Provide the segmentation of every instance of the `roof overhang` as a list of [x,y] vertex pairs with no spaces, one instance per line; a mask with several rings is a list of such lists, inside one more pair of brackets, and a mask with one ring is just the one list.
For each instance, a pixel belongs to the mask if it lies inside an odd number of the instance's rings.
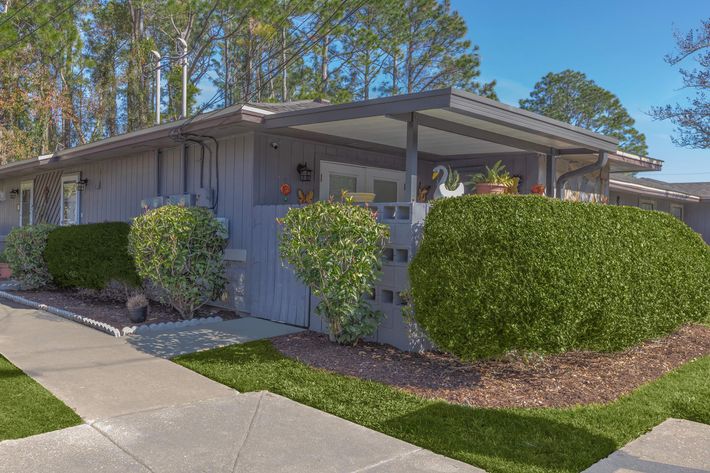
[[313,109],[276,113],[264,117],[265,128],[274,131],[288,129],[372,143],[402,149],[406,148],[406,121],[416,118],[419,124],[419,151],[429,155],[446,156],[525,151],[548,153],[552,151],[583,150],[583,154],[594,155],[601,151],[612,153],[616,152],[617,140],[552,119],[462,91],[450,88],[344,104],[324,106]]
[[25,174],[40,169],[49,169],[71,163],[101,159],[158,149],[178,146],[181,143],[173,138],[175,130],[184,126],[184,133],[220,137],[242,131],[249,131],[260,125],[264,111],[247,107],[234,106],[200,115],[189,121],[184,119],[151,127],[58,151],[54,153],[11,163],[0,167],[0,177],[8,177]]
[[667,190],[641,184],[617,180],[610,178],[609,184],[610,190],[626,192],[652,197],[656,197],[689,202],[699,202],[705,199],[698,196],[677,191]]

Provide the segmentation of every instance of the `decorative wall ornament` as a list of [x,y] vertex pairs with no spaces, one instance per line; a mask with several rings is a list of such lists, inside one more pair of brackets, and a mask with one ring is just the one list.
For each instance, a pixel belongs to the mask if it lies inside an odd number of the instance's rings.
[[313,191],[309,191],[305,193],[304,192],[300,187],[297,191],[298,200],[299,204],[303,205],[306,204],[312,204],[313,202],[314,196],[314,192]]
[[289,196],[291,192],[291,188],[290,184],[286,183],[282,183],[279,188],[280,192],[283,196],[283,201],[286,202],[288,201],[288,196]]
[[428,200],[428,195],[430,191],[431,187],[431,185],[423,186],[421,182],[421,180],[418,185],[417,194],[417,202],[424,203]]

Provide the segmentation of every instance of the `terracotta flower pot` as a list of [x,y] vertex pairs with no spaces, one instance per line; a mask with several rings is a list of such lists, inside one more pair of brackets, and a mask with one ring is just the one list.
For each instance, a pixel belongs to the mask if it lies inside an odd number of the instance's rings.
[[487,183],[478,183],[475,188],[475,192],[480,195],[485,194],[505,194],[506,186],[501,184]]
[[9,279],[12,275],[12,271],[8,263],[0,263],[0,279]]

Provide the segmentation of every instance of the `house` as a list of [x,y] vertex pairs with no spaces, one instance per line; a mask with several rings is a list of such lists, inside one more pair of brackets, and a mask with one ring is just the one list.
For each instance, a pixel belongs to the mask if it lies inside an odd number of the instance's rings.
[[610,182],[609,203],[616,205],[626,205],[639,207],[648,210],[657,210],[670,213],[682,220],[697,232],[710,244],[710,182],[684,183],[669,183],[658,180],[621,173],[612,175]]
[[[385,251],[383,275],[372,295],[373,304],[388,316],[373,338],[405,348],[409,346],[401,310],[405,302],[400,295],[407,287],[407,266],[413,254],[428,204],[416,202],[418,187],[431,185],[432,168],[447,163],[466,175],[501,160],[512,174],[520,177],[520,192],[529,193],[534,185],[545,185],[548,195],[560,195],[568,199],[608,202],[610,176],[661,169],[658,161],[617,152],[617,140],[452,88],[336,105],[318,101],[304,101],[280,104],[249,103],[203,114],[191,119],[161,125],[0,167],[0,234],[6,235],[13,226],[47,222],[64,225],[108,221],[128,221],[146,209],[172,201],[212,208],[217,217],[224,218],[230,234],[226,254],[229,282],[229,305],[242,313],[315,329],[321,328],[309,293],[279,261],[276,220],[303,195],[312,191],[316,200],[339,194],[341,190],[374,192],[380,219],[392,226],[391,239]],[[293,192],[282,192],[288,183]]]

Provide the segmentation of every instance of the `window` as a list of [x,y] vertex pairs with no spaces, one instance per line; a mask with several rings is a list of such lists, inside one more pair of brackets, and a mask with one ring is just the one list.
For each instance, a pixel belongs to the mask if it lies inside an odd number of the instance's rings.
[[655,201],[649,200],[640,200],[639,202],[639,206],[641,209],[648,210],[655,210],[656,205]]
[[60,225],[69,225],[78,224],[80,221],[80,203],[78,186],[79,174],[63,176],[61,182],[62,190],[61,188]]
[[678,204],[671,204],[670,208],[671,212],[671,214],[677,218],[682,221],[684,216],[683,214],[683,210],[684,210],[683,206]]
[[19,224],[20,226],[31,225],[34,219],[33,198],[33,181],[23,181],[20,186],[20,219]]

